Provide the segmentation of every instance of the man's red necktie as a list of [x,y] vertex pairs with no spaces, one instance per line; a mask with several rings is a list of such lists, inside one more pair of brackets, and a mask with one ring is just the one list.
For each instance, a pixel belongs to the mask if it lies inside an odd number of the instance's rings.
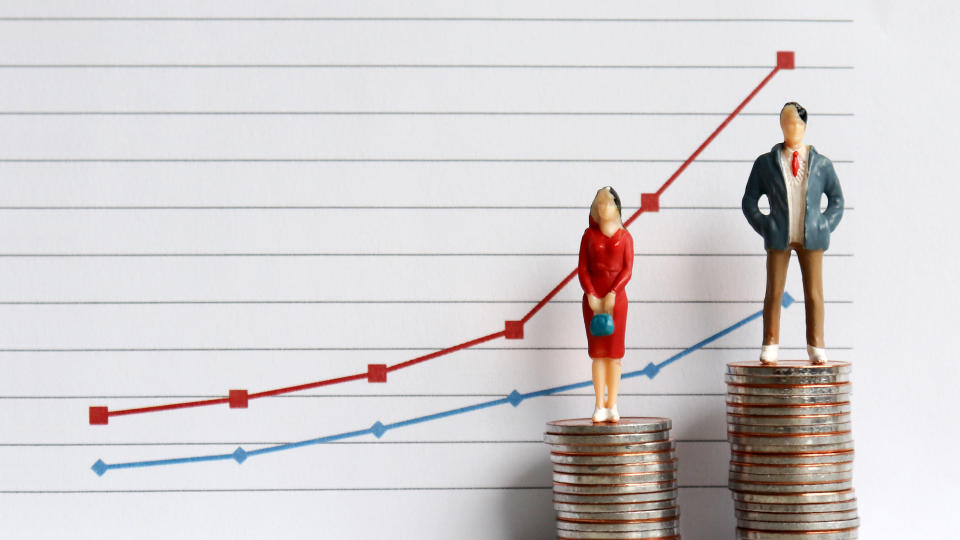
[[799,170],[800,165],[799,158],[799,154],[797,150],[794,150],[792,158],[792,172],[794,177],[797,177]]

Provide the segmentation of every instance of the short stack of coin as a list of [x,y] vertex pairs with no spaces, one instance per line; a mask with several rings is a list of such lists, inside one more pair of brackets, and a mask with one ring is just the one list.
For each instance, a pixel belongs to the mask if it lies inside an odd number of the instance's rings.
[[728,438],[732,447],[729,482],[735,503],[737,523],[737,538],[763,540],[843,540],[857,538],[859,522],[852,478],[854,452],[850,416],[850,363],[836,362],[818,365],[797,361],[783,361],[775,365],[763,365],[758,362],[744,362],[728,364],[726,373]]
[[624,417],[615,423],[595,423],[590,419],[559,420],[548,423],[544,439],[551,448],[551,460],[553,464],[553,489],[559,539],[679,539],[679,508],[677,502],[677,463],[675,443],[670,437],[671,420],[664,418]]

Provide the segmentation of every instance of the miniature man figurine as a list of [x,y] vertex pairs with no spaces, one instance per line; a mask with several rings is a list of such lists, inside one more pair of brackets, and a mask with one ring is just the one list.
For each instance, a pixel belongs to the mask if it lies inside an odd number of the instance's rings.
[[[827,362],[824,338],[824,305],[822,275],[823,252],[829,247],[830,234],[838,225],[843,215],[843,197],[840,184],[831,161],[813,148],[803,144],[807,118],[807,111],[796,102],[787,102],[780,112],[780,122],[785,142],[776,144],[771,151],[758,157],[755,161],[748,180],[742,202],[742,209],[749,223],[765,239],[767,276],[763,315],[763,340],[759,361],[765,364],[776,364],[778,354],[781,304],[791,250],[797,252],[804,290],[807,350],[810,361],[819,365]],[[766,195],[770,208],[769,215],[762,214],[758,206],[760,195]],[[827,209],[821,213],[820,205],[823,194],[827,195]]]

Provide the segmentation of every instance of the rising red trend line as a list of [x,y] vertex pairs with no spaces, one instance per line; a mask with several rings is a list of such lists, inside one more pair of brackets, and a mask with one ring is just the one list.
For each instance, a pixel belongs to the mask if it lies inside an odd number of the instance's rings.
[[[110,416],[121,416],[213,405],[228,404],[232,408],[247,408],[248,400],[285,394],[315,388],[366,379],[370,382],[386,382],[388,372],[396,371],[502,337],[509,339],[523,339],[523,325],[532,318],[564,288],[578,273],[575,268],[562,280],[519,321],[507,321],[503,330],[389,366],[382,364],[370,364],[367,371],[351,375],[254,393],[243,390],[230,390],[229,397],[111,411],[107,407],[93,406],[89,407],[89,424],[94,425],[106,425]],[[780,69],[794,69],[794,52],[780,50],[777,54],[777,64],[770,72],[658,189],[655,193],[645,193],[641,195],[641,206],[623,224],[627,227],[643,213],[659,211],[659,197],[685,170],[714,139],[741,111]]]

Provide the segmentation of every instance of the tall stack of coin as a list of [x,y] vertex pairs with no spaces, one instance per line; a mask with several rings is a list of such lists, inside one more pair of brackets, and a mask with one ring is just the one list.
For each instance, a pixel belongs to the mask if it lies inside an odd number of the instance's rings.
[[677,503],[677,463],[675,443],[670,437],[671,420],[664,418],[623,417],[616,423],[595,423],[590,419],[559,420],[548,423],[544,439],[551,448],[554,501],[557,517],[558,539],[679,539],[679,509]]
[[850,419],[850,363],[836,362],[818,365],[797,361],[789,361],[767,366],[754,362],[728,363],[726,376],[728,436],[732,453],[728,485],[733,493],[738,527],[737,538],[781,540],[798,539],[823,540],[857,539],[859,521],[852,479],[854,451]]

